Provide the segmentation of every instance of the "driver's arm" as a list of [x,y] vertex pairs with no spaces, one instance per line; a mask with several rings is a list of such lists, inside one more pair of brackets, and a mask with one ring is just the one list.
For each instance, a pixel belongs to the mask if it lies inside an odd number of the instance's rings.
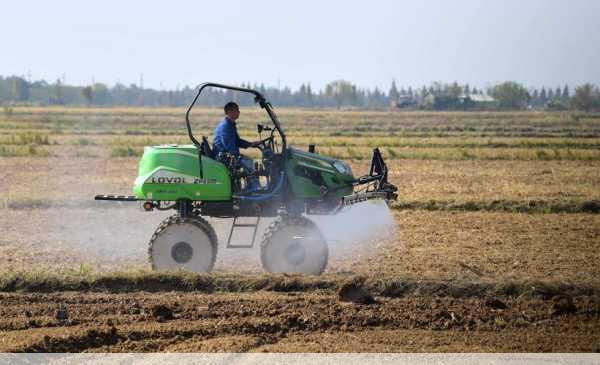
[[252,147],[252,142],[250,142],[239,137],[237,134],[236,143],[239,148],[244,148]]
[[239,133],[238,135],[236,131],[236,143],[239,148],[243,148],[245,149],[249,147],[256,147],[260,145],[260,141],[250,142],[239,137]]

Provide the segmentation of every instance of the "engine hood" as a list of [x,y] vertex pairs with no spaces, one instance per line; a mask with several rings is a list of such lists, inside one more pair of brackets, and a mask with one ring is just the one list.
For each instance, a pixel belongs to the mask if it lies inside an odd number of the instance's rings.
[[[317,170],[333,174],[341,174],[349,177],[353,177],[352,172],[348,164],[344,161],[333,158],[315,153],[312,153],[292,147],[288,148],[289,157],[294,159],[298,165]],[[340,171],[335,165],[341,166],[340,164],[344,165],[347,169],[346,171]]]

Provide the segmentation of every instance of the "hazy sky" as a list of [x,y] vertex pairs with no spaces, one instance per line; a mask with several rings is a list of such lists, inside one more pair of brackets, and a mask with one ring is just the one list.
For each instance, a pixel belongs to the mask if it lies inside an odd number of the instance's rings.
[[145,86],[171,88],[208,81],[231,83],[252,82],[296,87],[309,81],[316,89],[335,79],[346,79],[365,87],[378,86],[387,90],[393,77],[401,85],[419,86],[434,81],[451,82],[455,80],[481,86],[505,80],[517,80],[529,86],[556,86],[565,82],[572,86],[586,82],[600,83],[600,1],[507,0],[497,1],[308,1],[112,1],[21,1],[4,1],[0,23],[2,46],[0,54],[0,75],[31,75],[32,79],[55,80],[65,74],[68,84],[88,84],[92,79],[110,84],[119,81],[126,84],[138,83],[142,73]]

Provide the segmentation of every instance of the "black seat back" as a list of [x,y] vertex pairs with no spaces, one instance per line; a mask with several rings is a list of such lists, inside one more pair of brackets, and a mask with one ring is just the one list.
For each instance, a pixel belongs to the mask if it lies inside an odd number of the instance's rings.
[[203,136],[202,138],[201,149],[202,154],[210,158],[214,158],[213,152],[206,136]]

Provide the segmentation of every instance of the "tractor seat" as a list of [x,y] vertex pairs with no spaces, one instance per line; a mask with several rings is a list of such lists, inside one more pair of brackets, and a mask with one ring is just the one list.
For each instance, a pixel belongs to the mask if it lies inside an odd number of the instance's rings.
[[202,138],[201,149],[201,153],[206,156],[210,158],[214,158],[213,152],[206,136],[203,136]]

